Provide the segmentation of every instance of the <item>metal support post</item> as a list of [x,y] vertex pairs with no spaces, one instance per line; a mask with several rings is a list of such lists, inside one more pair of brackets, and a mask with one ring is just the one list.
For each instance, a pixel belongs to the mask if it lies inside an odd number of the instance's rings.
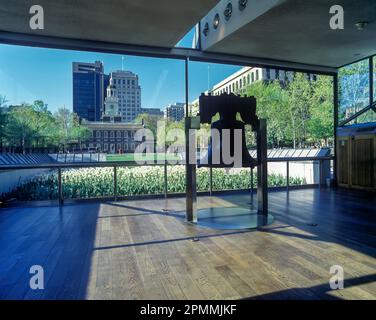
[[266,216],[268,215],[268,183],[267,178],[268,180],[267,169],[267,125],[265,119],[260,119],[260,126],[259,130],[257,134],[257,151],[258,163],[259,163],[257,171],[257,188],[258,210],[258,214]]
[[114,180],[114,200],[117,201],[117,167],[115,164],[113,168],[114,169],[113,172],[114,178],[113,176]]
[[64,201],[63,197],[62,180],[62,171],[61,167],[58,167],[58,194],[59,206],[62,206]]
[[286,164],[286,183],[287,191],[289,191],[290,183],[290,173],[289,170],[290,172],[289,168],[290,170],[289,165],[289,161],[287,161]]
[[[197,223],[197,206],[196,165],[196,152],[195,135],[194,130],[190,130],[189,121],[186,121],[185,128],[186,148],[185,146],[186,155],[185,153],[186,165],[186,219],[188,222]],[[189,57],[185,61],[185,76],[186,84],[185,82],[186,94],[186,117],[190,116],[189,115],[189,75],[188,71],[189,63]]]

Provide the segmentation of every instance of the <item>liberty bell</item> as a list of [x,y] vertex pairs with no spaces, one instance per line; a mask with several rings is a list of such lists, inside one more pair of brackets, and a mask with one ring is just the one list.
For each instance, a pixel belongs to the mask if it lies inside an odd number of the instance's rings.
[[[260,122],[256,114],[256,99],[253,97],[243,97],[232,94],[224,94],[216,96],[201,94],[199,101],[199,106],[200,124],[211,124],[211,133],[208,146],[208,152],[198,162],[198,167],[227,168],[246,167],[254,168],[258,164],[257,160],[251,157],[246,146],[245,133],[245,124],[251,125],[254,132],[259,129]],[[218,112],[220,119],[212,123],[212,119]],[[238,113],[242,121],[237,119]]]

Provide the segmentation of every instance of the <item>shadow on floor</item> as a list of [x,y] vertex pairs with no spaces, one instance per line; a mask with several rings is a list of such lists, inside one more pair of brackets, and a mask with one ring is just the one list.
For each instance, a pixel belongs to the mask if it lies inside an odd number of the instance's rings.
[[[254,296],[243,299],[244,300],[291,300],[289,299],[298,300],[302,299],[307,300],[341,300],[341,298],[337,296],[331,295],[330,292],[334,292],[330,288],[329,283],[324,284],[306,288],[294,288],[262,295]],[[376,274],[369,275],[350,279],[345,279],[344,284],[344,289],[369,283],[376,282]]]

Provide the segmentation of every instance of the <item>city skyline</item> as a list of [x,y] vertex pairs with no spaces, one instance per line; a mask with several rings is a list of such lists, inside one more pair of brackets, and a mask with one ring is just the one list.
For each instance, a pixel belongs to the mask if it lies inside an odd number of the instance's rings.
[[[6,96],[9,105],[17,105],[23,103],[31,103],[35,100],[42,100],[47,104],[50,111],[54,112],[63,107],[73,111],[73,104],[72,63],[77,61],[91,63],[98,61],[103,62],[105,74],[122,69],[122,56],[120,55],[37,48],[0,45],[0,94]],[[170,104],[185,101],[184,61],[179,60],[130,56],[124,56],[124,70],[132,71],[139,76],[140,85],[143,89],[142,108],[158,108],[162,110]],[[240,69],[240,66],[212,64],[199,62],[190,62],[189,100],[192,101],[214,84],[218,82]]]

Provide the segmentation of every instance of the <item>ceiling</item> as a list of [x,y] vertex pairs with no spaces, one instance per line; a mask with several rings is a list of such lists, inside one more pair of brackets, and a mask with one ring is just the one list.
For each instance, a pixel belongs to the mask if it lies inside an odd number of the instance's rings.
[[[292,63],[335,68],[371,55],[376,54],[376,0],[248,0],[248,8],[253,14],[252,19],[241,18],[239,27],[228,27],[224,18],[222,9],[218,11],[222,16],[219,36],[206,45],[203,38],[203,48],[206,53],[222,53],[286,63]],[[15,32],[14,43],[18,43],[17,34],[45,36],[82,40],[91,40],[110,43],[168,48],[172,48],[199,20],[204,21],[206,15],[210,15],[222,2],[226,5],[232,1],[234,9],[232,17],[228,23],[235,19],[238,12],[238,0],[116,0],[97,1],[93,0],[0,0],[0,32]],[[329,25],[329,7],[334,4],[342,5],[345,10],[345,30],[330,30]],[[31,30],[29,26],[29,9],[36,2],[44,8],[45,30]],[[355,23],[360,21],[370,21],[369,25],[362,31],[356,30]],[[226,32],[223,33],[222,24]],[[257,5],[261,8],[258,12]]]
[[[223,30],[218,29],[224,36],[217,37],[216,41],[205,48],[206,51],[264,58],[331,67],[338,67],[371,55],[376,54],[376,0],[279,0],[277,4],[258,16],[235,31],[227,33]],[[333,30],[328,27],[330,18],[329,9],[334,4],[342,5],[345,11],[344,30]],[[369,21],[368,26],[360,32],[354,25],[360,21]],[[250,10],[256,10],[252,5],[258,5],[256,0],[249,0]],[[236,18],[237,7],[234,7],[232,19]],[[226,24],[225,20],[221,18],[221,24]]]
[[[219,0],[121,0],[105,0],[100,1],[90,0],[0,0],[0,30],[4,31],[28,34],[33,34],[66,38],[112,42],[118,43],[166,47],[173,47]],[[44,8],[45,24],[45,30],[31,30],[29,26],[30,15],[29,10],[34,3],[40,5]]]

